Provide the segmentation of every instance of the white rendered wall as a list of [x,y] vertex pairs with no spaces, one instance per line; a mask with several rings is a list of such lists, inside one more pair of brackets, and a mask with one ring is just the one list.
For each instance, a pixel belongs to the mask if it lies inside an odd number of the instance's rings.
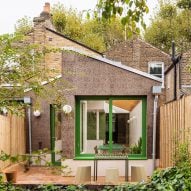
[[130,117],[129,124],[130,130],[129,143],[130,145],[133,144],[137,143],[140,137],[142,137],[142,101],[140,101],[133,109],[130,113]]

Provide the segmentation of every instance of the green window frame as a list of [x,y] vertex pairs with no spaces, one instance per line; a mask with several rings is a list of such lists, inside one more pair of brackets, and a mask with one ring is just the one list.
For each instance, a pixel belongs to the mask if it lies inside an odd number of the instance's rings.
[[113,108],[112,102],[115,100],[141,100],[142,102],[142,150],[141,154],[128,154],[128,158],[131,160],[143,160],[147,159],[147,120],[146,116],[147,110],[147,97],[145,96],[76,96],[75,100],[76,100],[76,108],[75,129],[75,159],[78,160],[89,160],[94,159],[95,154],[81,153],[80,152],[80,126],[80,118],[81,120],[80,111],[80,101],[87,100],[108,100],[109,102],[109,150],[111,153],[112,149],[112,139],[113,141],[112,132],[112,106]]

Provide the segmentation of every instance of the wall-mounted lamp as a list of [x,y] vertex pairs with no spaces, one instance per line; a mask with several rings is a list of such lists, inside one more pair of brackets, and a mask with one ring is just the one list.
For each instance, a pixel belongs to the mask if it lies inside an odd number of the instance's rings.
[[63,107],[63,111],[66,115],[67,114],[71,113],[72,109],[73,108],[69,105],[64,105]]
[[132,121],[136,119],[136,116],[134,116],[130,117],[130,118],[127,122],[127,123],[131,123]]
[[7,115],[8,113],[8,111],[6,107],[3,107],[0,109],[3,115]]
[[38,110],[35,110],[33,113],[33,114],[35,117],[39,117],[41,114],[42,113]]

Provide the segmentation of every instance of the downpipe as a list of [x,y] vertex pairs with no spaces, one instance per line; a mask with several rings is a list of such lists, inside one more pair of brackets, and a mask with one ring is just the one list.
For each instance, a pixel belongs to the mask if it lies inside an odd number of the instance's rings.
[[152,146],[153,144],[152,151],[152,163],[153,161],[152,166],[153,171],[155,170],[156,166],[156,123],[157,115],[158,99],[158,95],[155,95],[154,101],[153,116],[153,142]]

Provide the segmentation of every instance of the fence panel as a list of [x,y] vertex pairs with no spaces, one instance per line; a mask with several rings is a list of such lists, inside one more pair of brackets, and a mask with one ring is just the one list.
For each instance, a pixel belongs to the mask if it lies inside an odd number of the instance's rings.
[[[26,135],[24,121],[24,117],[20,117],[15,115],[11,115],[5,116],[0,115],[0,152],[3,151],[8,154],[14,155],[27,153],[26,152]],[[0,161],[0,169],[1,169],[9,165],[10,164],[8,161],[4,162]]]
[[[191,116],[190,118],[191,110],[191,96],[186,96],[188,97],[183,97],[182,99],[166,104],[160,107],[160,154],[159,167],[163,168],[173,166],[173,157],[175,154],[175,149],[178,143],[179,144],[185,142],[185,140],[187,140],[191,142]],[[189,149],[191,150],[191,145],[189,145],[190,147]]]

